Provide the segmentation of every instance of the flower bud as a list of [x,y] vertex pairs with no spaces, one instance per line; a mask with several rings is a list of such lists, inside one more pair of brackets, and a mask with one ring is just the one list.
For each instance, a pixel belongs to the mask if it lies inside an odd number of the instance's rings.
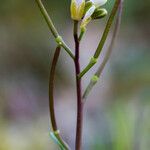
[[87,24],[91,21],[92,18],[91,17],[95,10],[95,6],[94,5],[91,7],[90,8],[86,13],[81,23],[81,24],[80,28],[83,29],[81,28],[86,28]]
[[79,21],[83,18],[85,6],[85,0],[72,0],[71,3],[71,9],[70,7],[71,11],[71,18],[74,20]]
[[90,8],[91,6],[92,8],[93,3],[91,1],[87,1],[85,4],[84,16],[86,13]]
[[106,3],[108,1],[106,0],[89,0],[91,1],[87,1],[85,5],[84,17],[81,23],[81,24],[80,28],[82,29],[86,28],[87,24],[93,19],[98,19],[103,17],[107,15],[107,11],[105,9],[101,9],[98,7],[100,7]]
[[99,19],[105,17],[107,14],[107,10],[102,8],[100,9],[101,8],[97,8],[94,12],[91,17],[93,19]]

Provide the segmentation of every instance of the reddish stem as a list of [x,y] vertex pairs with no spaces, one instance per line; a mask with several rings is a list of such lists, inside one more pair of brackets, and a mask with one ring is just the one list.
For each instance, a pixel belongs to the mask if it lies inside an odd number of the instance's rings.
[[76,83],[77,99],[77,118],[76,133],[76,137],[75,150],[81,150],[82,144],[82,134],[83,118],[83,109],[82,94],[81,79],[78,78],[78,76],[80,72],[80,63],[79,58],[80,54],[79,50],[80,52],[80,44],[79,42],[77,30],[78,30],[78,23],[76,20],[74,23],[74,32],[75,48],[75,63],[76,79]]

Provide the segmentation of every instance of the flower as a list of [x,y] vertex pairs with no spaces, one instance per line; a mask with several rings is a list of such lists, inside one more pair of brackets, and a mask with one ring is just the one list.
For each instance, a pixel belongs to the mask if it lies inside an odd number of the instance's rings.
[[108,1],[106,0],[89,0],[97,7],[99,7],[103,5]]
[[[92,4],[92,5],[87,11],[85,14],[85,15],[81,23],[81,27],[80,25],[81,29],[86,27],[89,22],[91,21],[92,17],[93,13],[94,15],[95,10],[99,8],[99,7],[103,5],[108,1],[106,0],[90,0],[89,2],[93,3]],[[105,14],[107,14],[107,12],[105,9]],[[104,16],[104,13],[103,14]]]
[[85,6],[85,0],[72,0],[71,3],[71,8],[70,6],[71,14],[71,18],[74,20],[79,21],[83,18]]

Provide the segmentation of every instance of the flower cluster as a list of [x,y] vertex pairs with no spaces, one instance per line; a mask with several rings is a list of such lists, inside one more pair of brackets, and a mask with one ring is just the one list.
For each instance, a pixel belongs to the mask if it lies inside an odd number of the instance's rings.
[[93,19],[99,19],[105,17],[107,14],[107,10],[103,8],[100,7],[102,6],[108,1],[106,0],[91,0],[87,1],[83,0],[72,0],[71,3],[71,15],[72,19],[77,21],[81,21],[81,25],[80,27],[81,29],[85,29],[88,23]]

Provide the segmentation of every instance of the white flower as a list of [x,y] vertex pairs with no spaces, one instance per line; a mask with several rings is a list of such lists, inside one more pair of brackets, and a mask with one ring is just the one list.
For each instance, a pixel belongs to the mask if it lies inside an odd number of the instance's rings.
[[106,0],[89,0],[97,7],[99,7],[103,5],[108,1]]
[[71,3],[71,9],[70,7],[71,11],[71,16],[73,20],[75,20],[80,21],[82,18],[84,13],[85,5],[85,0],[72,0]]
[[91,21],[91,17],[97,7],[99,7],[103,5],[108,1],[106,0],[90,0],[93,4],[86,13],[83,19],[80,27],[83,28],[85,28],[90,21]]

